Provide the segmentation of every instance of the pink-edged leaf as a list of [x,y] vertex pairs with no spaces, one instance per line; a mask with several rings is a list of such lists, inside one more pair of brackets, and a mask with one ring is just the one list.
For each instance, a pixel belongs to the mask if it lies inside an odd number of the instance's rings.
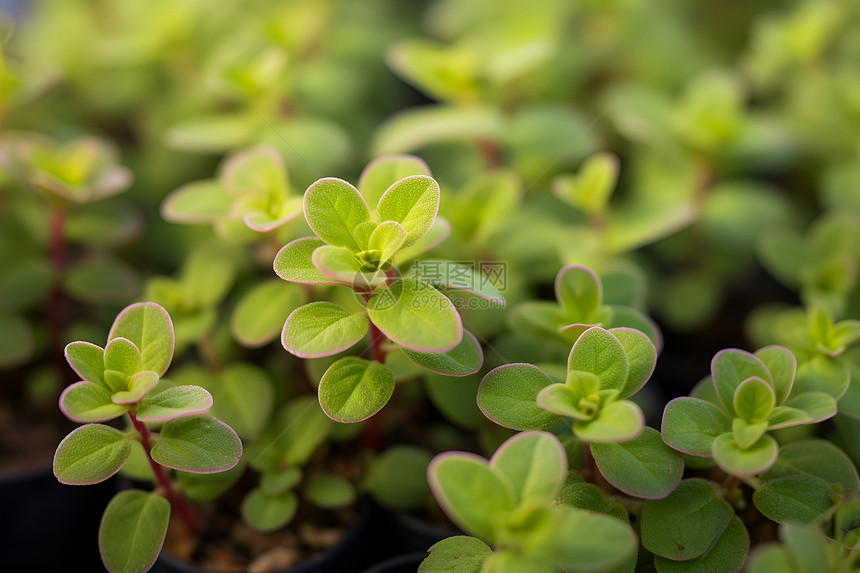
[[137,412],[137,420],[145,422],[156,422],[165,421],[184,416],[204,413],[213,405],[213,399],[210,393],[199,386],[185,385],[169,388],[149,398],[142,400]]
[[282,344],[287,351],[302,358],[315,358],[336,354],[352,346],[364,337],[369,328],[369,321],[364,314],[352,313],[334,304],[327,302],[313,302],[298,308],[289,315],[284,325],[281,337]]
[[125,435],[117,429],[99,424],[89,424],[75,429],[61,441],[54,456],[53,465],[54,474],[61,483],[72,485],[88,485],[101,482],[113,475],[122,467],[131,452],[131,443]]
[[161,375],[166,371],[173,357],[175,339],[172,320],[166,310],[159,305],[151,302],[134,303],[125,308],[116,318],[109,332],[108,339],[112,340],[120,337],[128,339],[137,346],[141,353],[144,370],[152,370]]
[[84,423],[108,421],[125,413],[129,408],[122,405],[118,405],[112,402],[111,395],[103,386],[87,381],[82,381],[71,385],[64,390],[59,399],[60,408],[66,417],[74,421]]
[[108,389],[104,379],[104,348],[88,342],[79,341],[68,344],[65,348],[64,353],[67,361],[72,368],[78,375],[83,380],[89,381]]
[[312,257],[315,250],[327,243],[315,237],[306,237],[294,240],[286,245],[279,251],[274,260],[273,268],[276,274],[284,280],[295,283],[304,284],[342,285],[347,283],[329,278],[325,275],[314,265]]
[[152,459],[163,466],[195,473],[212,473],[230,469],[238,463],[242,453],[242,442],[236,433],[228,425],[212,417],[201,415],[192,415],[169,420],[162,429],[157,442],[151,450]]

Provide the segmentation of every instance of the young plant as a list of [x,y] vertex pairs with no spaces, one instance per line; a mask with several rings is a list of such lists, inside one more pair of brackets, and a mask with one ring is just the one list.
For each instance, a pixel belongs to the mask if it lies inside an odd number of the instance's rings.
[[[394,373],[383,364],[389,350],[386,340],[399,347],[409,359],[430,370],[460,376],[478,371],[484,358],[476,339],[463,329],[461,319],[452,301],[416,272],[401,277],[395,264],[408,260],[443,239],[446,227],[435,225],[440,197],[439,186],[419,159],[407,157],[385,157],[370,164],[362,174],[358,189],[341,179],[322,178],[308,188],[304,200],[305,218],[317,237],[298,238],[281,249],[274,262],[274,270],[283,280],[312,285],[336,285],[351,288],[365,312],[352,312],[331,302],[318,301],[299,307],[286,319],[281,337],[284,348],[298,357],[311,358],[330,356],[351,348],[370,332],[371,360],[351,355],[332,363],[319,382],[319,397],[323,410],[333,419],[344,422],[357,422],[370,417],[385,405],[394,391]],[[476,276],[470,268],[462,266],[459,271],[430,279],[437,285],[468,290],[502,304],[499,292]],[[374,210],[368,206],[367,200],[377,201]]]
[[[155,492],[128,490],[117,494],[106,508],[99,532],[99,543],[104,564],[113,573],[130,573],[147,571],[158,556],[166,533],[172,507],[193,531],[196,527],[195,519],[187,505],[177,494],[164,468],[200,473],[222,472],[235,466],[241,457],[242,443],[234,431],[224,423],[205,414],[212,404],[211,394],[197,386],[159,387],[159,382],[172,360],[174,345],[173,325],[167,311],[153,303],[139,303],[127,307],[115,318],[105,348],[86,342],[73,342],[66,347],[66,359],[82,380],[66,388],[60,398],[60,408],[69,419],[86,424],[64,438],[57,449],[53,465],[55,475],[60,482],[72,485],[89,485],[106,480],[122,468],[131,454],[133,440],[141,443],[158,486]],[[125,432],[100,423],[112,420],[127,415],[132,428]],[[151,430],[148,424],[161,425],[157,432]]]
[[644,425],[644,416],[639,406],[627,399],[637,392],[649,379],[656,363],[657,351],[650,339],[639,331],[629,328],[604,329],[596,326],[583,331],[571,349],[564,383],[557,383],[540,369],[530,364],[511,364],[495,368],[484,377],[478,391],[478,405],[487,417],[500,425],[517,430],[542,430],[552,428],[565,418],[573,418],[572,431],[579,440],[590,445],[589,450],[599,470],[610,483],[622,491],[639,497],[652,498],[665,496],[677,485],[683,471],[683,459],[665,445],[656,431]]
[[691,397],[676,398],[667,404],[664,412],[662,431],[664,441],[676,450],[695,456],[712,458],[725,472],[738,477],[749,478],[765,471],[776,461],[779,450],[777,441],[768,433],[773,430],[805,424],[815,424],[836,414],[836,399],[826,392],[808,389],[795,384],[796,360],[793,354],[783,347],[772,346],[758,350],[755,354],[735,349],[722,350],[711,362],[711,376],[698,385]]
[[647,316],[633,307],[617,304],[604,304],[602,282],[595,272],[585,266],[570,265],[561,269],[555,279],[555,294],[557,303],[538,301],[527,302],[517,306],[512,312],[509,318],[512,328],[530,336],[567,343],[575,342],[589,326],[601,326],[605,328],[630,327],[645,333],[659,351],[662,345],[659,329]]
[[567,458],[557,437],[545,432],[531,431],[521,433],[507,440],[489,460],[471,453],[447,452],[436,456],[430,464],[427,473],[433,494],[447,515],[461,528],[474,537],[458,536],[446,539],[434,545],[419,569],[419,573],[430,573],[455,570],[467,573],[501,573],[513,571],[606,571],[622,564],[636,552],[636,537],[631,527],[622,520],[557,503],[568,472]]
[[180,187],[167,196],[162,204],[162,216],[168,221],[180,223],[212,223],[220,237],[253,240],[255,236],[247,230],[263,233],[275,230],[302,213],[301,198],[290,195],[290,187],[284,160],[280,153],[271,146],[260,145],[234,154],[224,161],[219,170],[217,178],[191,182]]

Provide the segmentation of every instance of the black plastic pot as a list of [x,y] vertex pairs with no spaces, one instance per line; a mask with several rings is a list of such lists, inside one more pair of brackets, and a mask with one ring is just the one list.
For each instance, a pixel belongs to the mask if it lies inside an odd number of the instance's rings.
[[374,529],[374,541],[376,545],[390,548],[384,557],[388,558],[413,553],[426,552],[431,546],[442,539],[456,535],[463,535],[462,531],[452,528],[441,528],[409,513],[398,511],[392,511],[382,508],[378,508],[382,515],[381,526]]
[[19,573],[96,573],[104,570],[98,550],[97,533],[103,511],[116,489],[111,480],[90,486],[68,486],[58,482],[50,466],[24,472],[0,474],[0,509],[2,516],[0,523],[0,567],[4,571]]
[[[283,571],[283,573],[345,573],[361,571],[369,563],[373,563],[369,546],[372,515],[371,507],[368,503],[364,503],[359,506],[359,511],[356,519],[348,528],[343,538],[335,545],[307,560],[295,566]],[[179,560],[163,552],[150,571],[154,573],[211,573]]]
[[388,559],[378,564],[363,571],[362,573],[415,573],[423,560],[427,557],[427,551],[411,553]]

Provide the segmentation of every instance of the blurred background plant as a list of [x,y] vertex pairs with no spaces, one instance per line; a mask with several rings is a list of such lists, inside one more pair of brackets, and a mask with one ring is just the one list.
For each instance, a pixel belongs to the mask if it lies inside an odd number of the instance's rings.
[[[332,176],[356,182],[363,167],[379,155],[412,153],[427,163],[441,189],[440,215],[451,231],[429,254],[430,259],[504,264],[506,307],[483,308],[466,293],[460,295],[462,324],[484,346],[481,372],[457,378],[425,372],[393,352],[389,365],[402,383],[378,424],[385,447],[339,472],[348,483],[397,508],[434,507],[428,488],[403,491],[403,484],[423,477],[431,454],[456,447],[490,454],[513,433],[488,422],[474,400],[483,374],[505,363],[526,362],[557,369],[569,352],[562,335],[543,336],[532,319],[539,308],[556,308],[552,281],[565,265],[589,267],[602,290],[598,305],[654,317],[663,341],[653,381],[634,397],[652,424],[668,399],[689,392],[719,350],[782,344],[795,354],[801,375],[824,374],[839,398],[831,434],[857,462],[860,457],[860,355],[857,324],[860,306],[860,4],[847,0],[688,3],[681,0],[564,0],[502,1],[290,0],[213,4],[199,0],[43,0],[14,4],[0,21],[0,400],[0,467],[47,464],[58,439],[68,431],[55,408],[57,395],[71,382],[60,351],[68,341],[98,339],[121,308],[138,299],[159,302],[174,317],[177,337],[175,382],[202,385],[253,452],[284,431],[286,413],[314,393],[324,370],[339,356],[299,361],[276,342],[288,313],[307,302],[326,299],[356,311],[356,302],[333,286],[288,284],[272,272],[272,261],[282,245],[311,234],[297,198],[317,178]],[[325,440],[298,454],[285,445],[246,465],[263,477],[244,483],[282,501],[279,522],[293,509],[290,467],[320,467],[315,458],[348,446],[363,429],[326,420]],[[26,432],[45,437],[42,457],[16,451],[24,418],[59,428]],[[598,325],[598,316],[575,320]]]

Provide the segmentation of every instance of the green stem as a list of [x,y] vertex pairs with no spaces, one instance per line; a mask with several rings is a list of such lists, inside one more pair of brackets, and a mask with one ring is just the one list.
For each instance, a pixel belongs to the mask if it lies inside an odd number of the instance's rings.
[[146,425],[138,420],[132,412],[128,412],[132,425],[139,434],[146,456],[152,470],[157,483],[164,492],[165,497],[180,517],[186,524],[191,532],[197,533],[199,529],[197,522],[189,506],[179,497],[165,473],[161,465],[154,461],[151,455],[150,432]]

